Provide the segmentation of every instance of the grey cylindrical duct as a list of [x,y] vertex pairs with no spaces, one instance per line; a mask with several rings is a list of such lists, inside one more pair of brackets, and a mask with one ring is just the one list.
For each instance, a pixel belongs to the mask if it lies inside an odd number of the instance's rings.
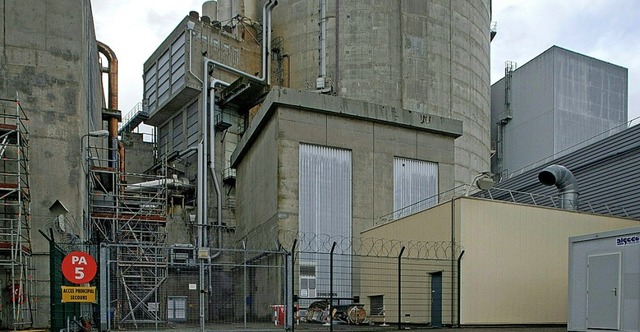
[[560,165],[550,165],[544,169],[538,174],[538,178],[541,183],[548,186],[555,185],[558,189],[560,197],[560,208],[570,210],[578,210],[578,202],[579,192],[577,182],[572,172],[565,167]]

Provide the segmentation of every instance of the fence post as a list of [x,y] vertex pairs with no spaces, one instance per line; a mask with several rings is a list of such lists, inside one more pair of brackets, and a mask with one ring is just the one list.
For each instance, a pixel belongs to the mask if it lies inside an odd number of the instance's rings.
[[403,253],[405,249],[404,245],[400,251],[400,252],[398,256],[398,329],[401,330],[402,328],[402,318],[401,313],[402,309],[401,300],[402,293],[401,280],[401,261]]
[[244,327],[246,330],[247,326],[247,297],[248,299],[247,292],[247,245],[245,241],[245,240],[242,241],[243,253],[243,297],[244,301],[243,308],[243,319]]
[[295,330],[294,325],[295,327],[294,310],[295,302],[293,293],[294,293],[295,270],[294,265],[295,267],[295,251],[297,243],[297,239],[294,239],[290,254],[289,255],[290,259],[289,260],[289,271],[287,271],[287,274],[290,278],[290,285],[288,294],[287,299],[287,316],[287,320],[290,324],[290,332]]
[[333,287],[334,265],[334,258],[333,260],[334,252],[335,248],[337,244],[336,242],[333,242],[330,254],[330,300],[329,305],[330,327],[330,331],[333,331],[333,314],[332,316],[333,308]]

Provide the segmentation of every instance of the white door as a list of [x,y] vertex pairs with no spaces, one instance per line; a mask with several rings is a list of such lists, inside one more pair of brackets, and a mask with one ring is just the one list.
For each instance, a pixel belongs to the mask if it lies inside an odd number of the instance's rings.
[[588,257],[587,316],[587,327],[590,329],[602,329],[619,330],[620,310],[620,269],[621,253],[611,253],[613,254],[593,255]]

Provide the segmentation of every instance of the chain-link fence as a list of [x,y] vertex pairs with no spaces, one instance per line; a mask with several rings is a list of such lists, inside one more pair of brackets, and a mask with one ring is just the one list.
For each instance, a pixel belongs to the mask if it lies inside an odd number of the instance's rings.
[[[462,250],[451,243],[406,242],[381,239],[365,239],[285,232],[280,241],[241,243],[235,249],[201,250],[192,246],[128,246],[112,244],[84,248],[97,258],[100,273],[90,284],[97,286],[97,304],[67,305],[64,310],[52,310],[52,329],[60,330],[76,317],[89,318],[94,327],[103,330],[133,329],[230,330],[311,330],[328,326],[330,330],[355,329],[371,325],[392,327],[457,325],[458,319],[458,263]],[[52,303],[59,303],[54,289],[64,285],[58,269],[52,269]],[[57,265],[64,255],[64,246],[56,246],[58,254],[52,256],[52,266]]]

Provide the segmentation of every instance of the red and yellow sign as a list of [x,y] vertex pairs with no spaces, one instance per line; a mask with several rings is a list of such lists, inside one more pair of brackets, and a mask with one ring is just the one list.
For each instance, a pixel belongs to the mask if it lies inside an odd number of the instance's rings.
[[96,287],[76,287],[62,286],[62,303],[77,302],[92,303],[96,303]]

